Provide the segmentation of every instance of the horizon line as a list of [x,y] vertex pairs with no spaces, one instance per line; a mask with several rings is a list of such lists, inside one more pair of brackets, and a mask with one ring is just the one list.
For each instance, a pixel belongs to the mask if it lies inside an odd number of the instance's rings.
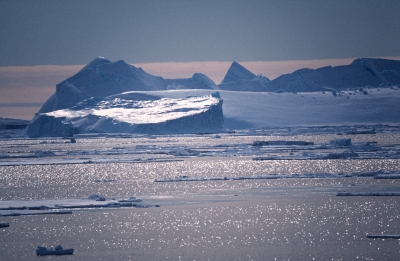
[[[268,62],[266,63],[277,62],[279,63],[284,62],[293,62],[314,61],[345,60],[368,59],[383,59],[396,60],[400,60],[400,56],[397,55],[393,56],[389,56],[361,57],[357,57],[335,58],[311,59],[300,59],[278,60],[226,60],[220,61],[216,60],[196,61],[174,61],[152,62],[135,62],[137,63],[128,62],[124,59],[118,59],[114,61],[124,61],[129,64],[133,65],[144,64],[154,64],[177,63],[203,63],[214,62],[221,63],[232,62],[230,63],[236,62],[240,63],[245,62],[243,63],[252,62]],[[98,56],[84,64],[46,64],[24,65],[6,65],[0,66],[0,68],[21,67],[30,67],[51,66],[59,67],[70,66],[84,66],[86,65],[95,59],[99,57],[109,60],[108,57]]]

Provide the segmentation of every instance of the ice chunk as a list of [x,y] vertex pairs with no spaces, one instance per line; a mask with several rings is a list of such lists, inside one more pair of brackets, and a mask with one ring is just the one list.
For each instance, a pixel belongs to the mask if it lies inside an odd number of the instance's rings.
[[293,145],[297,146],[301,146],[314,145],[314,143],[313,142],[303,141],[293,141],[279,140],[275,140],[273,141],[254,141],[252,145],[255,146],[268,146],[266,145],[273,146],[293,146]]

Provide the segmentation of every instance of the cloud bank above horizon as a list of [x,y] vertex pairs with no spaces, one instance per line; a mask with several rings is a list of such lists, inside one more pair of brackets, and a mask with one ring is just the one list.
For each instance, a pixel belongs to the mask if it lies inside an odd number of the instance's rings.
[[0,51],[0,66],[57,65],[83,64],[100,54],[113,61],[122,59],[132,64],[166,62],[221,61],[272,61],[338,59],[356,57],[400,56],[400,35],[400,1],[362,0],[347,1],[343,0],[316,1],[312,0],[294,1],[262,0],[206,0],[202,1],[160,0],[143,1],[93,0],[81,1],[77,0],[63,1],[44,0],[40,1],[18,0],[14,1],[0,1]]

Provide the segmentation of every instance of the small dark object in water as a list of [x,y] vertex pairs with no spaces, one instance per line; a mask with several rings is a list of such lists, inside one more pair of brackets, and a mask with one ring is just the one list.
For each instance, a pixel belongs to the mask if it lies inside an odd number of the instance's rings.
[[50,255],[69,255],[73,254],[74,250],[73,248],[67,249],[63,249],[61,245],[59,245],[54,248],[48,248],[40,246],[37,247],[36,252],[37,256]]
[[381,238],[385,239],[389,238],[394,239],[400,239],[400,235],[392,235],[386,234],[388,235],[368,235],[365,237],[370,238]]

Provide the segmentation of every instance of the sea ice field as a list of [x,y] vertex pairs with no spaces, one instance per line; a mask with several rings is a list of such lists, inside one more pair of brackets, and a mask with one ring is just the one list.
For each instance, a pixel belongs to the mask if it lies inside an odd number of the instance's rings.
[[47,258],[36,256],[35,250],[38,245],[50,247],[58,245],[75,250],[73,255],[50,257],[55,260],[325,260],[397,260],[400,254],[400,132],[399,125],[360,125],[356,126],[274,127],[215,134],[164,135],[94,134],[77,135],[73,138],[51,138],[29,139],[22,136],[0,139],[0,222],[9,222],[9,227],[0,227],[0,252],[2,260],[35,260]]

